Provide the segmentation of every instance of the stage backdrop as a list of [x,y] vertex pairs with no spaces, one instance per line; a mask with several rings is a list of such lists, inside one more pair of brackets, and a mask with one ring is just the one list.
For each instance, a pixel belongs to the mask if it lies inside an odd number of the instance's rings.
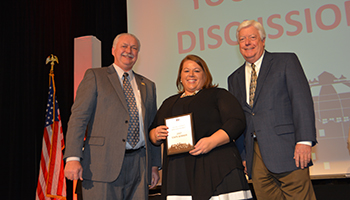
[[165,98],[177,92],[175,82],[180,61],[188,54],[196,54],[203,58],[207,63],[214,78],[214,82],[227,89],[227,76],[245,62],[240,54],[235,35],[237,25],[244,20],[253,19],[262,23],[267,33],[266,44],[266,50],[273,52],[296,52],[302,64],[310,85],[315,105],[318,145],[313,148],[313,160],[315,164],[311,169],[312,178],[345,176],[350,174],[350,157],[345,145],[349,129],[350,99],[350,72],[349,67],[350,49],[350,1],[338,0],[296,0],[292,1],[268,0],[162,0],[143,1],[127,0],[128,31],[135,34],[141,41],[141,49],[135,70],[156,82],[159,107]]

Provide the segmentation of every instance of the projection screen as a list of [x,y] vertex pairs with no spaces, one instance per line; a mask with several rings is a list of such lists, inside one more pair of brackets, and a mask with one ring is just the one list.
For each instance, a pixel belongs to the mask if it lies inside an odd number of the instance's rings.
[[267,33],[266,44],[266,50],[273,52],[294,52],[298,55],[310,84],[315,107],[318,144],[313,149],[313,158],[314,166],[310,168],[312,178],[339,177],[346,177],[350,175],[350,157],[346,145],[349,130],[350,98],[350,73],[349,67],[350,25],[350,1],[336,0],[296,0],[292,1],[280,0],[154,0],[148,1],[136,0],[127,0],[128,16],[128,32],[135,34],[141,40],[141,50],[134,70],[156,82],[157,89],[158,107],[168,97],[177,92],[175,81],[180,62],[187,54],[196,54],[203,58],[207,63],[214,79],[214,83],[218,83],[220,87],[227,89],[227,76],[245,62],[240,54],[235,35],[237,25],[244,20],[253,19],[262,23]]

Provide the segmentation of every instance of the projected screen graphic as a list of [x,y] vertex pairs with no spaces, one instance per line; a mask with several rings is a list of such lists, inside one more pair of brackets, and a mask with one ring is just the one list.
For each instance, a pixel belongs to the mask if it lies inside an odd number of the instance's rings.
[[214,82],[227,89],[227,77],[235,70],[245,62],[239,51],[236,36],[236,28],[243,21],[247,19],[253,19],[263,24],[267,35],[265,49],[271,52],[293,52],[297,54],[308,78],[313,97],[315,108],[318,144],[313,149],[313,158],[314,166],[310,168],[312,176],[322,175],[327,176],[350,175],[350,156],[346,146],[349,129],[350,101],[350,71],[349,67],[350,49],[350,1],[335,0],[297,0],[291,1],[269,0],[161,0],[143,1],[127,0],[128,14],[128,31],[136,35],[141,40],[141,49],[138,60],[135,66],[134,70],[156,82],[158,107],[169,96],[177,93],[175,82],[180,62],[187,54],[196,54],[205,60],[213,76]]

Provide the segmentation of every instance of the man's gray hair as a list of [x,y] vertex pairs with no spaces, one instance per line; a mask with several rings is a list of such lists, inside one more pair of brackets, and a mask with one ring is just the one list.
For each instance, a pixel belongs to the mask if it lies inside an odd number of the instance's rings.
[[138,51],[140,51],[141,44],[138,38],[134,35],[130,33],[120,33],[122,34],[118,34],[115,38],[113,42],[113,46],[112,46],[114,49],[120,37],[124,35],[128,35],[134,37],[136,40],[138,44]]
[[236,31],[236,35],[237,41],[239,41],[238,34],[239,36],[239,32],[242,28],[246,28],[252,26],[256,28],[258,30],[261,40],[264,40],[266,38],[266,34],[264,28],[261,24],[261,23],[258,22],[254,20],[246,20],[242,22],[238,27]]

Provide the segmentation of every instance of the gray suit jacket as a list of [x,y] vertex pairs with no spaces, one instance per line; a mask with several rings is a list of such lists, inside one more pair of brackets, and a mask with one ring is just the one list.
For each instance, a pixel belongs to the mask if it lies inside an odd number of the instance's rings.
[[[73,156],[81,158],[81,162],[83,169],[83,178],[94,181],[111,182],[117,179],[120,172],[124,156],[128,130],[129,115],[125,98],[118,76],[112,64],[112,66],[87,70],[83,79],[78,88],[76,98],[72,108],[72,113],[69,120],[66,138],[66,148],[64,158]],[[146,167],[147,171],[146,180],[151,181],[151,166],[160,166],[160,147],[156,147],[150,142],[148,134],[148,129],[152,122],[157,111],[156,102],[156,95],[155,84],[151,81],[144,77],[135,73],[136,81],[141,94],[142,102],[142,113],[144,122],[147,163]],[[84,142],[85,133],[87,134],[86,141]]]
[[237,140],[237,146],[241,148],[242,159],[247,161],[247,166],[248,174],[251,175],[253,156],[253,145],[254,141],[253,134],[255,131],[258,140],[261,153],[264,163],[269,170],[274,173],[279,173],[291,171],[297,169],[293,157],[296,143],[300,141],[312,141],[314,146],[316,143],[316,137],[315,120],[313,102],[310,90],[309,85],[297,56],[293,53],[270,53],[265,51],[257,82],[257,86],[254,99],[254,104],[252,108],[246,103],[245,64],[240,67],[228,77],[228,86],[229,90],[238,100],[242,106],[246,116],[247,127],[243,136],[245,137]]

